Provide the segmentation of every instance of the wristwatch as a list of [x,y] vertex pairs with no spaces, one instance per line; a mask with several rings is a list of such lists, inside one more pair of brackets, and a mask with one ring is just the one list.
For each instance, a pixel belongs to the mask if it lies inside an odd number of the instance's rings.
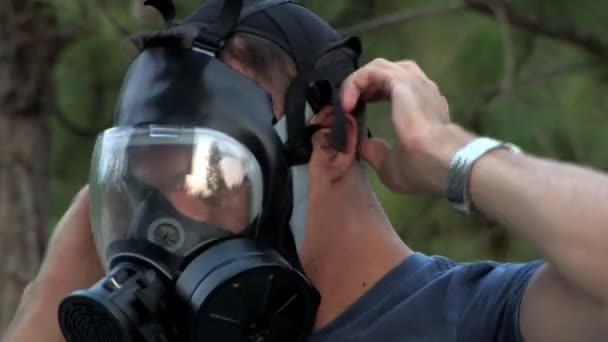
[[492,151],[499,149],[505,149],[517,154],[522,153],[521,149],[513,144],[485,137],[481,137],[476,139],[459,150],[452,158],[449,166],[446,191],[448,200],[454,209],[462,214],[469,215],[473,213],[478,213],[471,200],[469,192],[470,173],[475,163],[483,156]]

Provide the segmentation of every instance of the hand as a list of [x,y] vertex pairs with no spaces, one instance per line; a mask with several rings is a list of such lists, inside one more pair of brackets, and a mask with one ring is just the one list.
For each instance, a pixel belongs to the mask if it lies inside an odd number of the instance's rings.
[[103,276],[103,271],[93,239],[90,220],[88,187],[85,187],[78,193],[73,202],[58,224],[51,238],[45,258],[38,276],[38,281],[59,284],[62,293],[90,286]]
[[362,141],[359,150],[361,157],[372,165],[385,185],[393,191],[405,193],[423,192],[443,196],[450,158],[457,149],[472,140],[472,136],[457,126],[451,123],[448,104],[446,98],[442,96],[436,84],[430,80],[413,61],[390,62],[382,59],[377,59],[352,74],[343,84],[343,105],[346,112],[353,112],[358,102],[392,101],[392,120],[398,142],[392,149],[385,140],[373,138]]
[[28,287],[23,295],[20,307],[8,330],[5,342],[64,341],[59,328],[57,315],[59,304],[64,297],[74,290],[88,288],[104,275],[93,240],[89,216],[89,203],[88,188],[84,188],[75,198],[72,204],[55,229],[49,243],[47,253],[37,277]]

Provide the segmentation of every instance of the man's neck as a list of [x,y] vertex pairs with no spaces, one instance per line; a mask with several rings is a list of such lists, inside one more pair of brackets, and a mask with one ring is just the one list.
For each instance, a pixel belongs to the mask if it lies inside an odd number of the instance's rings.
[[316,329],[321,328],[335,319],[383,277],[387,273],[409,256],[412,252],[401,240],[394,230],[372,192],[358,190],[356,194],[349,194],[337,189],[324,194],[322,202],[311,198],[310,214],[305,240],[301,252],[301,257],[305,271],[321,294],[322,300],[317,316]]

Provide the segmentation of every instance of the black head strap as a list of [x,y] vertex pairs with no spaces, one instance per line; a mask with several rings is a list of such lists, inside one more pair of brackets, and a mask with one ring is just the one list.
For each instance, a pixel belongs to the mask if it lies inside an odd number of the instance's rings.
[[[341,108],[339,98],[339,87],[346,77],[356,69],[361,52],[361,44],[357,38],[344,38],[314,13],[290,0],[208,0],[200,9],[183,21],[183,25],[193,25],[199,32],[194,42],[194,47],[216,56],[232,33],[242,32],[256,35],[276,43],[292,57],[297,67],[297,76],[292,82],[288,90],[285,103],[288,137],[285,147],[291,165],[308,163],[312,150],[310,131],[306,126],[306,104],[310,103],[314,112],[318,112],[323,106],[333,104],[336,108],[336,118],[332,132],[332,142],[337,150],[344,150],[346,146],[346,115]],[[332,50],[347,47],[354,54],[315,70],[315,65],[319,57]],[[173,18],[175,11],[170,0],[146,0],[160,10],[164,18]],[[331,86],[322,86],[315,91],[316,84],[327,80]]]
[[[215,56],[222,48],[226,39],[233,32],[235,25],[239,22],[243,5],[243,0],[227,0],[222,2],[222,9],[218,16],[209,21],[195,23],[191,22],[178,26],[195,27],[198,33],[193,43],[194,47],[202,50],[208,54]],[[164,18],[166,28],[171,29],[178,25],[175,20],[176,10],[172,0],[145,0],[144,5],[153,7],[159,11]]]
[[[316,37],[311,37],[309,33],[302,28],[307,26],[298,20],[302,17],[285,15],[278,6],[264,11],[277,25],[281,30],[289,45],[298,71],[297,76],[292,82],[287,92],[285,113],[287,121],[288,140],[285,147],[290,157],[290,163],[295,164],[307,163],[312,152],[312,143],[309,134],[319,128],[310,129],[306,127],[305,115],[307,99],[317,103],[315,111],[320,110],[322,106],[333,103],[335,108],[335,119],[332,129],[331,142],[338,151],[345,151],[347,142],[346,131],[346,117],[341,105],[339,87],[341,82],[355,69],[361,50],[361,45],[357,38],[342,39],[315,51],[313,41]],[[315,69],[315,63],[324,53],[345,46],[349,47],[354,51],[353,62],[350,66],[348,61],[342,61],[331,64],[319,69]],[[325,100],[310,97],[311,88],[316,88],[319,96]]]
[[[353,54],[352,59],[352,64],[347,61],[341,60],[315,69],[312,79],[316,80],[312,85],[309,91],[308,101],[316,112],[320,111],[322,107],[328,104],[333,104],[334,112],[334,118],[331,131],[330,142],[336,150],[343,152],[347,149],[347,128],[346,113],[342,105],[341,94],[341,84],[358,66],[358,62],[362,49],[361,43],[359,39],[355,37],[349,37],[327,48],[323,53],[342,47],[348,47]],[[360,116],[359,109],[354,114]]]
[[281,7],[274,7],[266,10],[265,12],[277,25],[286,39],[292,51],[297,70],[297,75],[288,88],[285,106],[285,112],[287,124],[288,139],[286,143],[286,149],[289,154],[292,163],[306,162],[312,149],[311,142],[304,133],[306,129],[305,115],[307,94],[314,68],[315,57],[318,52],[313,50],[312,37],[306,32],[296,16],[288,16],[281,11]]
[[223,2],[223,7],[221,11],[221,15],[213,22],[208,25],[204,25],[200,27],[199,34],[195,42],[195,46],[214,55],[216,55],[222,49],[226,39],[230,36],[239,19],[243,5],[243,0],[227,0]]
[[291,2],[293,0],[262,0],[253,3],[242,9],[240,17],[238,22],[241,22],[246,19],[251,15],[268,8],[285,3]]

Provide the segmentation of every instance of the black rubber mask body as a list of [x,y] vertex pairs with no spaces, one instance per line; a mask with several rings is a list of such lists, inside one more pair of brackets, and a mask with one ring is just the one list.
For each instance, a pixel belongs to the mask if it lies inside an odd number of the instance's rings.
[[195,255],[197,251],[205,246],[221,239],[229,238],[231,234],[221,228],[202,222],[194,220],[182,214],[172,206],[170,202],[158,191],[152,189],[146,198],[136,211],[136,215],[129,230],[128,240],[146,240],[162,247],[173,254],[188,257]]
[[[133,64],[128,72],[116,113],[117,126],[142,126],[149,125],[194,126],[216,130],[226,134],[237,140],[252,152],[262,169],[264,188],[264,204],[261,215],[250,232],[259,242],[276,249],[291,262],[298,264],[297,255],[283,235],[280,226],[287,222],[291,210],[287,200],[291,197],[289,168],[285,160],[283,146],[272,125],[273,120],[272,103],[269,95],[253,81],[242,76],[225,64],[207,55],[192,50],[173,48],[156,47],[144,50]],[[272,223],[268,228],[265,223]]]
[[[222,228],[195,221],[179,213],[158,190],[141,187],[139,198],[145,198],[132,219],[128,237],[111,244],[106,254],[110,272],[89,290],[75,292],[64,300],[60,307],[60,324],[63,332],[69,342],[93,341],[305,341],[313,326],[320,296],[302,273],[288,223],[291,207],[291,182],[282,144],[273,127],[272,107],[268,94],[253,82],[207,54],[187,49],[157,47],[144,50],[133,63],[127,75],[116,113],[117,127],[202,127],[230,136],[248,149],[260,165],[263,177],[263,199],[261,213],[241,235],[224,234]],[[203,231],[209,234],[208,238],[200,235]],[[170,236],[176,232],[183,236]]]
[[[178,257],[161,243],[153,243],[135,238],[117,242],[108,250],[110,273],[90,290],[77,292],[65,299],[60,308],[60,325],[68,341],[306,341],[314,323],[319,295],[302,273],[293,238],[288,225],[293,205],[292,184],[289,166],[307,164],[311,153],[311,131],[305,124],[306,105],[316,111],[337,100],[337,90],[344,79],[357,67],[361,49],[358,39],[343,37],[312,12],[289,0],[209,0],[194,14],[182,22],[175,21],[175,8],[170,0],[146,0],[162,12],[168,29],[144,39],[139,44],[142,51],[129,70],[117,108],[116,121],[117,126],[145,127],[150,125],[200,127],[221,132],[235,139],[252,153],[260,166],[263,178],[263,202],[261,212],[244,233],[210,242],[186,257]],[[287,125],[287,138],[284,144],[272,127],[274,120],[270,96],[254,82],[246,78],[215,58],[221,51],[226,41],[235,33],[248,33],[270,40],[286,51],[294,60],[298,74],[287,90],[285,114]],[[155,209],[155,214],[146,214],[154,205],[152,200],[133,224],[134,235],[139,237],[138,228],[148,227],[158,219],[176,222],[195,229],[197,222],[185,220],[170,209]],[[345,113],[337,110],[332,142],[339,151],[345,147]],[[329,64],[317,68],[316,61],[330,51],[343,48],[351,52]]]

